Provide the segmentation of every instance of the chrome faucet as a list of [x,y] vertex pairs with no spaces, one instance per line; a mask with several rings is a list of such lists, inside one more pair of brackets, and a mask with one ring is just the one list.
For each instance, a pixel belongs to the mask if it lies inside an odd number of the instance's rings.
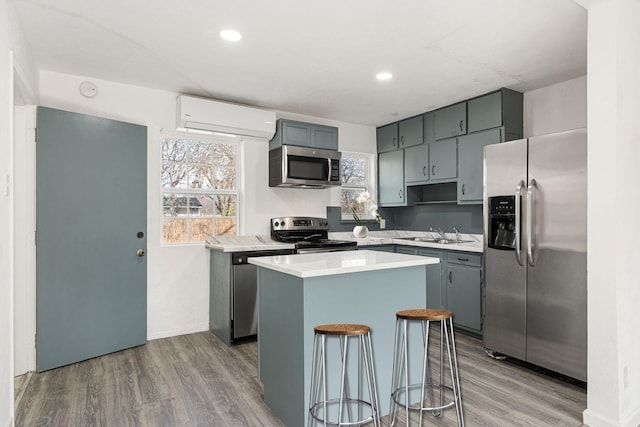
[[460,241],[461,240],[460,238],[460,234],[459,230],[455,227],[453,227],[453,231],[455,232],[456,237],[456,241]]
[[444,240],[446,240],[445,233],[441,228],[437,227],[430,227],[430,231],[435,232],[437,232],[439,235],[439,239]]

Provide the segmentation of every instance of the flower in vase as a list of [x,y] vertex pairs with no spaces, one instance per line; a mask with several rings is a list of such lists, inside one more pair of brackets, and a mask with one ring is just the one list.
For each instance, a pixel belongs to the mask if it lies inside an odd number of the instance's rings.
[[[356,199],[356,203],[363,206],[365,211],[369,213],[379,224],[382,218],[377,211],[378,208],[371,198],[369,192],[365,191],[360,193]],[[362,225],[362,221],[359,216],[357,211],[356,211],[355,207],[352,207],[352,214],[355,222],[358,226]]]

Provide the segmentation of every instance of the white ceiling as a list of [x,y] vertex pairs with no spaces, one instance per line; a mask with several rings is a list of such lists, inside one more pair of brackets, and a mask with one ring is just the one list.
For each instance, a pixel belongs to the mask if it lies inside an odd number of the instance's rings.
[[[302,0],[13,0],[39,69],[80,75],[361,124],[380,125],[503,87],[527,91],[586,74],[587,11],[571,0],[325,0],[313,2]],[[243,39],[235,44],[219,39],[219,30],[231,27],[243,33]],[[375,73],[385,70],[395,74],[391,81],[376,82]]]

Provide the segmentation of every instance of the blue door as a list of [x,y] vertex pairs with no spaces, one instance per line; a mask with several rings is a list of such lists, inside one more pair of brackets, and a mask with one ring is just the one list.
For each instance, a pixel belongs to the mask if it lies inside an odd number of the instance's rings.
[[42,371],[146,343],[146,214],[146,127],[43,107],[38,107],[37,175],[37,370]]

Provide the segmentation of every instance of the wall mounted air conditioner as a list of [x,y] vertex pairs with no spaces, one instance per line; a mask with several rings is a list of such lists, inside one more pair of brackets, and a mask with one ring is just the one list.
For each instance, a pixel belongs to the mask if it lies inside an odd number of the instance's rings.
[[176,111],[177,115],[177,128],[185,128],[263,138],[269,140],[274,136],[276,125],[276,116],[275,112],[247,106],[228,103],[209,99],[183,95],[178,95]]

